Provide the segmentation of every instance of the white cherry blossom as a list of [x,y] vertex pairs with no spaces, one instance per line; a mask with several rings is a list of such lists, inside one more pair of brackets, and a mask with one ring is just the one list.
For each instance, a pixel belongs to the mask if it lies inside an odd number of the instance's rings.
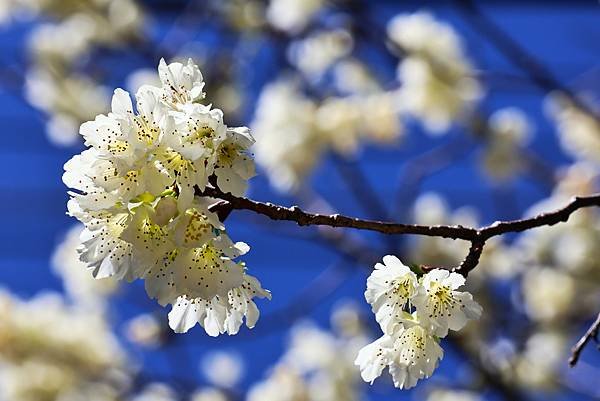
[[384,368],[388,367],[395,386],[401,389],[408,389],[414,387],[419,380],[430,377],[438,365],[443,356],[443,351],[437,340],[417,319],[416,315],[411,316],[405,313],[401,319],[403,328],[393,335],[384,334],[381,338],[369,344],[360,350],[354,363],[360,367],[362,379],[371,383],[382,374]]
[[206,317],[197,317],[211,335],[227,332],[235,335],[245,316],[248,327],[254,326],[259,312],[251,298],[270,296],[254,278],[245,274],[245,265],[236,259],[250,250],[245,243],[231,241],[217,215],[209,211],[212,201],[195,195],[196,191],[205,189],[211,176],[211,184],[219,187],[222,191],[242,195],[247,185],[246,181],[254,175],[254,163],[247,152],[254,140],[246,127],[226,127],[221,110],[198,103],[203,97],[204,82],[197,66],[190,59],[186,65],[179,63],[166,64],[162,59],[158,68],[162,87],[143,85],[137,90],[135,107],[127,91],[116,89],[112,99],[111,112],[81,125],[80,132],[89,148],[66,163],[63,181],[70,189],[69,214],[80,220],[85,227],[81,234],[80,257],[96,278],[114,276],[118,279],[143,279],[148,295],[163,305],[175,303],[178,298],[207,308]]
[[472,294],[455,290],[464,285],[466,279],[462,275],[442,269],[433,269],[423,277],[419,292],[413,301],[422,321],[435,336],[444,337],[448,334],[448,330],[459,331],[471,319],[478,319],[482,312],[481,306],[473,300]]
[[374,270],[367,280],[367,289],[365,293],[365,297],[368,303],[371,304],[373,311],[376,315],[376,319],[380,325],[384,333],[392,334],[395,329],[399,326],[399,319],[408,304],[417,293],[418,285],[418,281],[416,275],[395,256],[388,255],[383,258],[383,264],[377,263]]
[[184,104],[201,100],[205,95],[203,89],[205,85],[202,74],[197,66],[192,59],[188,59],[187,64],[176,62],[167,65],[164,59],[161,59],[158,67],[159,77],[163,87],[163,95],[165,100],[173,104]]
[[243,283],[238,287],[231,289],[225,296],[217,295],[211,299],[179,297],[173,306],[169,316],[169,325],[176,332],[186,332],[196,324],[200,324],[210,336],[217,336],[224,333],[231,335],[237,334],[244,319],[248,328],[254,328],[259,316],[259,311],[253,300],[254,297],[271,299],[270,292],[263,289],[255,277],[244,274]]

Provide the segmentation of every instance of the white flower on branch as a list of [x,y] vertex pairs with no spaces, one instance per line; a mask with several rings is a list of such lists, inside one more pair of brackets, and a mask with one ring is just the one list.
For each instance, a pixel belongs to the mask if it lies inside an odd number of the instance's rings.
[[[161,304],[176,303],[170,318],[171,325],[177,332],[186,331],[198,321],[210,335],[237,333],[244,317],[248,327],[253,327],[258,317],[258,309],[252,300],[255,296],[270,297],[255,278],[245,274],[245,266],[236,259],[250,249],[245,243],[231,241],[217,215],[209,211],[210,204],[205,198],[195,198],[195,190],[205,190],[210,176],[215,176],[217,186],[223,191],[241,195],[246,187],[246,180],[254,175],[253,161],[246,152],[254,141],[246,127],[230,128],[224,124],[222,111],[198,103],[204,96],[202,75],[194,62],[166,64],[162,59],[158,69],[162,87],[143,85],[136,94],[136,111],[127,92],[117,88],[112,100],[112,111],[82,125],[80,130],[89,148],[66,163],[63,180],[70,189],[69,213],[84,223],[85,228],[81,235],[80,256],[97,278],[115,276],[119,279],[144,279],[147,293]],[[195,310],[192,318],[188,310]]]
[[433,374],[443,356],[443,351],[435,337],[423,327],[417,319],[415,314],[411,316],[405,312],[397,319],[402,323],[402,328],[392,335],[385,334],[379,339],[360,350],[355,363],[360,367],[362,376],[364,380],[371,383],[380,376],[384,368],[388,367],[395,386],[401,389],[408,389],[414,387],[420,379],[427,378]]
[[169,325],[175,332],[182,333],[186,332],[196,324],[200,324],[210,336],[217,336],[224,333],[231,335],[237,334],[245,318],[247,328],[254,328],[259,316],[259,311],[253,299],[254,297],[271,299],[270,292],[263,289],[255,277],[244,274],[242,284],[229,290],[226,295],[215,295],[212,299],[179,297],[174,304],[169,316]]
[[477,319],[481,316],[482,310],[481,306],[474,301],[471,293],[456,290],[465,284],[465,278],[460,274],[441,269],[433,269],[422,278],[418,293],[413,301],[423,324],[428,326],[429,330],[438,337],[445,337],[448,333],[448,329],[455,331],[462,329],[468,320]]
[[395,386],[399,388],[410,388],[415,386],[418,380],[431,377],[443,355],[443,351],[439,344],[439,339],[448,335],[448,329],[456,331],[462,329],[469,319],[479,319],[482,309],[473,299],[471,293],[455,291],[465,283],[464,276],[441,269],[433,269],[419,279],[413,271],[394,256],[388,255],[383,258],[384,264],[378,263],[367,281],[366,299],[371,304],[384,335],[359,351],[355,364],[359,366],[364,380],[371,383],[382,374],[385,367],[389,367]]
[[395,256],[388,255],[383,258],[384,264],[377,263],[373,272],[369,277],[367,281],[367,288],[365,295],[367,302],[371,304],[377,320],[381,326],[382,331],[386,333],[393,333],[395,329],[400,323],[399,318],[407,307],[410,300],[414,298],[417,293],[418,287],[418,283],[417,276]]

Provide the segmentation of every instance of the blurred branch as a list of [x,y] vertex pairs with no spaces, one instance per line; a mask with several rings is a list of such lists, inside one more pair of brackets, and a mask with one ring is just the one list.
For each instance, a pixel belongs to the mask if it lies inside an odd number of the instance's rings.
[[500,393],[506,399],[510,401],[523,401],[527,399],[519,390],[515,388],[505,381],[496,369],[482,362],[479,357],[476,350],[469,346],[461,337],[452,334],[447,337],[447,341],[454,349],[458,353],[469,362],[469,363],[487,384],[492,388]]
[[533,83],[534,83],[541,89],[548,92],[557,91],[567,96],[573,104],[598,122],[600,122],[600,116],[589,106],[584,102],[569,88],[561,83],[548,68],[533,55],[526,51],[518,42],[513,39],[491,19],[486,16],[479,8],[473,0],[455,0],[455,2],[463,12],[468,23],[477,31],[484,36],[511,62],[527,74]]
[[403,168],[404,174],[400,181],[395,198],[396,211],[393,215],[400,216],[404,214],[401,206],[411,204],[417,193],[420,185],[426,178],[444,169],[459,159],[464,157],[473,150],[473,147],[464,141],[462,137],[458,137],[437,147],[433,148],[406,161]]
[[599,339],[598,338],[600,331],[600,312],[592,325],[588,329],[584,335],[580,339],[571,350],[571,356],[569,360],[569,366],[574,367],[577,363],[581,353],[588,343],[593,340],[594,342],[598,343]]
[[303,288],[283,307],[263,317],[260,325],[254,328],[253,336],[257,332],[264,335],[272,333],[280,329],[285,329],[298,320],[306,316],[319,306],[347,281],[349,271],[340,260],[331,265],[314,278],[310,283]]

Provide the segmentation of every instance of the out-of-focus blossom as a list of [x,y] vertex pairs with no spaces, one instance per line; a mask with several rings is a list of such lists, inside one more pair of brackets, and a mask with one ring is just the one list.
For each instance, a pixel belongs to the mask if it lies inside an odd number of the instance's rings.
[[[413,213],[413,221],[417,224],[431,225],[444,224],[461,224],[465,226],[474,227],[478,225],[477,219],[473,209],[465,207],[452,211],[451,210],[441,195],[434,193],[424,193],[418,197],[414,204]],[[432,237],[421,237],[414,239],[415,243],[410,248],[410,260],[419,261],[417,263],[434,266],[457,266],[467,254],[469,247],[468,242]]]
[[429,391],[426,401],[482,401],[482,397],[478,394],[474,392],[465,390],[447,389],[436,389],[430,392]]
[[153,314],[141,314],[129,320],[125,326],[125,335],[129,341],[140,346],[147,347],[155,347],[161,344],[164,333],[164,329],[158,319]]
[[210,353],[203,358],[200,365],[202,373],[210,383],[217,387],[224,388],[233,388],[240,380],[244,373],[244,368],[242,360],[238,355],[230,352],[218,351]]
[[127,385],[127,358],[111,332],[101,312],[95,312],[87,308],[66,305],[62,298],[55,294],[41,295],[27,301],[21,300],[5,292],[0,295],[0,394],[0,398],[18,401],[50,401],[62,399],[116,400]]
[[419,12],[412,14],[397,15],[388,23],[388,34],[391,40],[401,47],[407,54],[400,63],[398,70],[401,87],[398,93],[398,102],[404,112],[421,120],[430,134],[440,134],[447,130],[453,121],[460,120],[482,96],[482,90],[474,75],[473,68],[464,53],[460,39],[451,27],[436,20],[427,12]]
[[151,68],[142,68],[134,71],[130,73],[127,77],[126,82],[126,86],[127,90],[131,93],[136,93],[142,85],[160,86],[161,84],[160,79],[156,70]]
[[313,17],[321,8],[324,2],[323,0],[270,0],[269,5],[266,11],[266,16],[269,23],[276,28],[287,32],[291,34],[295,34],[304,29]]
[[207,388],[196,391],[192,396],[190,401],[229,401],[230,399],[224,392],[218,389],[212,388]]
[[284,192],[297,189],[303,180],[315,167],[324,151],[331,149],[346,155],[355,154],[362,139],[383,143],[390,143],[402,135],[402,130],[395,107],[393,95],[385,92],[341,97],[330,97],[317,104],[302,94],[294,82],[287,80],[281,80],[266,87],[261,94],[252,127],[257,139],[255,147],[257,163],[265,169],[273,185]]
[[324,72],[338,60],[348,54],[352,49],[353,44],[352,38],[348,32],[339,28],[338,30],[317,32],[297,42],[293,42],[288,50],[288,56],[293,64],[310,79],[317,79],[321,77]]
[[52,24],[48,23],[38,26],[32,33],[29,39],[29,45],[38,62],[51,68],[56,68],[61,69],[75,61],[88,51],[94,34],[93,25],[90,17],[84,14],[77,14],[58,24]]
[[299,373],[283,365],[281,366],[275,366],[267,379],[253,385],[249,391],[246,400],[249,401],[261,401],[265,400],[278,401],[311,401],[306,384]]
[[340,93],[349,95],[352,94],[367,94],[381,91],[381,89],[374,77],[365,64],[356,59],[350,58],[345,58],[336,64],[333,68],[333,78],[335,86]]
[[73,145],[79,140],[78,131],[80,122],[91,119],[96,115],[104,112],[110,97],[106,88],[97,84],[85,76],[81,75],[74,75],[61,79],[42,69],[29,71],[27,75],[25,88],[28,101],[51,116],[47,124],[50,140],[57,145]]
[[257,163],[265,169],[273,185],[283,191],[287,191],[298,188],[302,180],[314,167],[318,161],[323,150],[325,139],[315,135],[314,116],[316,109],[316,104],[300,93],[297,85],[289,80],[281,80],[264,87],[257,104],[254,120],[250,127],[256,136],[255,153]]
[[177,395],[173,389],[166,384],[160,383],[153,383],[148,385],[139,393],[132,398],[131,401],[174,401],[178,400]]
[[547,113],[554,121],[556,125],[562,147],[568,154],[577,159],[599,163],[600,161],[600,123],[588,114],[584,112],[571,103],[567,98],[559,94],[551,94],[546,102],[546,107]]
[[77,225],[68,231],[64,239],[56,249],[52,257],[52,266],[54,270],[62,279],[64,288],[69,296],[78,303],[86,305],[97,306],[101,306],[105,301],[105,299],[116,291],[118,287],[118,282],[110,278],[106,278],[101,280],[97,280],[92,277],[85,263],[80,260],[77,249],[80,245],[80,236],[83,230],[83,226]]
[[318,106],[316,116],[317,134],[328,142],[332,148],[343,154],[353,154],[358,150],[361,139],[371,139],[377,142],[388,143],[396,139],[402,132],[397,113],[394,107],[393,97],[385,93],[371,95],[328,98]]
[[547,389],[557,386],[556,375],[566,357],[566,348],[567,342],[565,336],[559,331],[541,331],[534,334],[527,340],[524,351],[517,357],[515,374],[518,380],[522,383],[530,387]]
[[562,318],[570,309],[577,294],[575,282],[567,273],[558,271],[551,268],[542,268],[538,269],[532,268],[526,272],[523,281],[523,292],[526,311],[532,319],[540,321],[556,321]]
[[[353,364],[353,359],[360,348],[366,344],[367,339],[364,335],[364,329],[357,320],[356,309],[346,304],[335,309],[333,320],[339,323],[343,320],[347,322],[336,327],[342,328],[340,332],[326,331],[306,322],[292,328],[288,348],[280,360],[264,380],[254,385],[249,392],[248,401],[268,400],[275,401],[356,401],[361,399],[359,389],[360,377]],[[346,319],[352,320],[353,329],[346,330],[349,326]]]
[[33,29],[29,41],[29,48],[34,63],[26,73],[26,94],[28,101],[48,115],[46,130],[51,142],[59,146],[70,146],[77,142],[77,128],[81,123],[106,110],[109,98],[108,93],[93,75],[81,72],[80,64],[87,62],[88,58],[95,46],[114,47],[141,38],[140,32],[143,19],[142,11],[135,0],[11,0],[8,4],[5,0],[0,3],[0,21],[4,10],[12,14],[28,14],[52,21],[44,23]]
[[521,149],[527,142],[529,138],[531,129],[530,124],[526,116],[521,110],[514,108],[504,108],[493,113],[489,120],[489,132],[482,162],[485,173],[491,178],[495,180],[501,181],[509,179],[515,176],[523,167],[523,159]]
[[354,302],[345,302],[343,301],[336,305],[331,315],[331,324],[335,332],[340,334],[342,336],[349,338],[355,338],[360,339],[364,334],[365,329],[361,314]]

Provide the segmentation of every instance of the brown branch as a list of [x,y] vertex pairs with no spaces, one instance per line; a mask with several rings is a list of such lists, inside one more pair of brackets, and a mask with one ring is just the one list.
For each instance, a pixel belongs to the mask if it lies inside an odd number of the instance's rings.
[[574,197],[568,204],[557,210],[540,214],[530,218],[506,221],[498,221],[490,225],[478,229],[459,225],[436,225],[432,226],[360,219],[337,214],[328,215],[305,212],[297,206],[287,207],[270,203],[260,202],[223,192],[217,188],[208,187],[203,191],[196,190],[196,195],[217,198],[227,201],[232,209],[247,210],[266,216],[273,220],[281,220],[294,222],[301,226],[317,225],[334,227],[351,228],[372,231],[390,235],[403,234],[409,234],[458,239],[474,242],[480,241],[484,242],[492,237],[507,233],[524,231],[532,228],[555,225],[560,222],[566,222],[572,213],[579,209],[594,206],[600,206],[600,193],[587,196]]
[[565,206],[556,210],[539,214],[529,218],[507,221],[498,221],[492,224],[478,229],[459,225],[437,225],[431,226],[415,224],[408,224],[361,219],[337,214],[328,215],[305,212],[296,206],[287,207],[270,203],[258,202],[247,198],[235,196],[229,193],[224,193],[216,187],[208,187],[203,191],[197,190],[196,195],[217,198],[228,202],[211,209],[218,213],[220,208],[246,210],[266,216],[273,220],[293,221],[300,226],[308,226],[313,225],[355,229],[372,231],[390,235],[409,234],[465,240],[471,242],[471,247],[463,262],[454,270],[466,276],[472,270],[477,266],[486,241],[492,237],[508,233],[520,232],[538,227],[555,225],[560,222],[565,222],[569,219],[570,215],[579,209],[594,206],[600,206],[600,193],[587,196],[576,196]]
[[259,202],[242,197],[238,197],[228,193],[224,193],[217,188],[208,187],[203,191],[196,191],[197,196],[206,196],[226,200],[233,209],[248,210],[268,217],[273,220],[293,221],[300,226],[307,226],[314,225],[357,229],[377,232],[390,235],[395,234],[412,234],[466,240],[470,241],[478,238],[478,230],[458,225],[450,226],[439,225],[433,226],[397,223],[362,219],[336,214],[329,215],[309,213],[302,210],[297,206],[287,207],[270,203]]
[[577,363],[579,359],[581,353],[588,343],[593,340],[593,341],[598,342],[598,336],[600,332],[600,312],[594,322],[586,332],[574,346],[571,351],[571,356],[569,359],[569,363],[570,367],[574,367]]

